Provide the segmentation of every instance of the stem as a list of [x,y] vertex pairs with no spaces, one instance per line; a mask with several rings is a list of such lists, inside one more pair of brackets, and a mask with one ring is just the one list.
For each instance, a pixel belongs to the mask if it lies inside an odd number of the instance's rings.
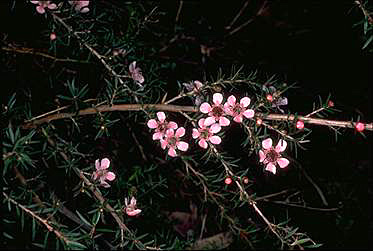
[[[153,109],[162,111],[177,112],[192,112],[196,113],[199,112],[199,109],[193,106],[183,106],[164,104],[119,104],[111,106],[107,105],[102,105],[92,108],[88,108],[81,110],[76,113],[62,113],[50,115],[24,124],[21,126],[25,129],[34,128],[41,124],[50,122],[56,120],[78,116],[94,114],[98,112],[121,111],[141,111],[145,109]],[[305,123],[327,126],[331,126],[349,128],[354,128],[356,124],[355,122],[347,121],[341,121],[307,117],[303,116],[288,115],[280,114],[272,114],[256,113],[256,117],[264,120],[285,121],[293,121],[296,119],[301,119]],[[365,130],[373,131],[373,123],[365,123]]]

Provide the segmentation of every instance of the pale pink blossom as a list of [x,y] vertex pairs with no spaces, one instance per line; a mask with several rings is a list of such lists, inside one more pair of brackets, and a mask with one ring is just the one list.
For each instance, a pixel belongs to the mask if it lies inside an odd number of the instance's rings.
[[222,126],[228,126],[230,123],[229,119],[228,119],[224,116],[225,114],[224,108],[222,104],[223,98],[222,94],[216,92],[213,96],[213,105],[208,104],[207,102],[203,103],[200,107],[200,111],[203,113],[208,114],[209,117],[206,118],[204,124],[205,122],[205,126],[209,126],[217,122]]
[[89,0],[77,0],[73,1],[68,1],[70,5],[72,5],[74,7],[75,11],[83,13],[87,13],[89,10],[88,6],[89,4]]
[[272,172],[274,174],[276,174],[276,163],[281,167],[279,168],[284,168],[289,165],[289,160],[281,156],[281,152],[282,152],[286,149],[287,145],[286,141],[281,139],[278,143],[275,148],[272,145],[272,138],[268,138],[262,141],[262,145],[263,149],[259,151],[260,162],[262,162],[266,166],[265,170]]
[[231,116],[232,116],[234,121],[240,123],[242,122],[244,116],[247,118],[252,118],[254,115],[254,110],[250,109],[247,109],[250,103],[250,98],[246,97],[241,98],[240,103],[236,103],[236,97],[232,95],[228,97],[227,101],[224,105],[225,113]]
[[180,140],[180,138],[184,136],[185,132],[185,128],[181,127],[176,130],[176,132],[175,133],[173,129],[169,129],[166,131],[165,138],[160,140],[162,149],[165,149],[166,147],[170,148],[168,150],[168,155],[172,157],[176,157],[177,156],[176,149],[183,151],[187,150],[189,146],[186,142]]
[[152,129],[155,129],[155,133],[153,135],[153,140],[160,140],[164,138],[165,134],[167,129],[177,129],[178,127],[177,123],[170,121],[171,122],[166,121],[166,117],[164,112],[157,112],[157,115],[158,121],[154,119],[150,119],[147,123],[147,126]]
[[100,162],[98,158],[95,162],[96,171],[93,172],[92,177],[93,175],[93,180],[95,180],[99,179],[101,185],[107,188],[111,186],[104,180],[114,181],[112,180],[114,180],[116,176],[114,173],[107,170],[108,169],[110,165],[110,161],[108,158],[104,158]]
[[214,134],[219,132],[221,129],[220,125],[216,123],[211,125],[210,127],[206,127],[205,124],[205,119],[203,118],[198,121],[199,128],[198,129],[194,128],[192,133],[192,137],[195,139],[199,139],[198,143],[200,147],[205,149],[209,146],[207,142],[211,142],[213,144],[219,144],[221,143],[221,139],[219,136],[215,136]]
[[137,209],[136,204],[136,200],[133,196],[130,201],[130,203],[128,203],[128,199],[126,197],[125,200],[125,211],[128,216],[135,216],[139,214],[143,210]]
[[133,61],[129,66],[129,70],[131,77],[138,85],[143,86],[141,85],[144,81],[144,78],[142,74],[141,69],[138,67],[136,67],[136,61]]
[[199,81],[197,80],[195,80],[189,83],[183,83],[188,92],[193,92],[192,99],[194,100],[194,104],[197,106],[199,106],[202,102],[204,98],[203,94],[202,93],[202,88],[203,84]]
[[38,4],[38,7],[37,5],[36,9],[39,14],[44,14],[45,12],[46,7],[48,9],[53,10],[57,8],[57,5],[53,3],[49,3],[52,1],[39,1],[31,0],[30,2],[34,4]]

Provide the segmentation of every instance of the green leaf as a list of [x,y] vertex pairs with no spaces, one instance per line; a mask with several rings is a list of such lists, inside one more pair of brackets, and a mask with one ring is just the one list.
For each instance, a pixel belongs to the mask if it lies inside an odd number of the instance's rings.
[[88,248],[84,245],[78,242],[73,241],[69,241],[67,244],[69,248],[74,249],[81,250],[86,249]]
[[9,239],[14,239],[14,237],[5,232],[3,232],[4,237],[8,238]]
[[373,35],[369,37],[369,38],[364,44],[362,48],[363,49],[364,49],[371,43],[373,39]]
[[91,223],[89,223],[76,209],[76,212],[81,220],[87,225],[91,227],[93,227]]

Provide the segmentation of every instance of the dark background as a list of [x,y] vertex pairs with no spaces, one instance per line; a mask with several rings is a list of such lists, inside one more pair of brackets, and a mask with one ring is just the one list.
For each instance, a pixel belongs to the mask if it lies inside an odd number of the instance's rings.
[[[331,119],[356,121],[359,115],[362,122],[372,121],[371,52],[361,49],[364,43],[362,36],[362,24],[353,28],[354,24],[362,20],[362,14],[352,1],[335,1],[311,0],[309,1],[269,1],[266,10],[260,15],[255,17],[263,1],[249,1],[248,7],[234,25],[236,27],[253,17],[253,22],[231,36],[225,28],[239,11],[245,1],[185,1],[176,25],[175,19],[179,4],[162,1],[159,5],[158,11],[163,12],[159,17],[159,23],[155,24],[152,31],[146,30],[142,34],[146,42],[160,48],[167,45],[166,49],[152,56],[152,60],[166,61],[175,63],[175,68],[165,69],[162,75],[168,83],[173,83],[195,79],[205,79],[216,75],[220,68],[226,73],[230,72],[232,65],[243,66],[246,73],[256,69],[263,80],[275,74],[278,79],[288,83],[297,83],[297,88],[287,92],[289,110],[304,115],[312,111],[312,103],[318,101],[318,94],[325,99],[330,94],[336,108],[343,111],[332,115]],[[290,225],[300,226],[300,231],[306,232],[315,240],[324,244],[324,248],[353,249],[368,248],[369,238],[372,234],[371,207],[372,163],[371,152],[372,132],[366,132],[366,139],[353,130],[345,130],[336,143],[333,131],[323,127],[314,125],[307,151],[300,151],[298,160],[324,192],[331,207],[342,205],[342,209],[337,213],[318,212],[289,208],[289,214],[292,220]],[[29,6],[18,6],[12,11],[2,1],[0,14],[3,18],[1,28],[2,35],[7,34],[7,40],[30,47],[46,44],[45,24],[40,16],[31,12]],[[15,91],[27,87],[38,91],[33,93],[35,102],[41,106],[48,95],[37,89],[40,83],[31,78],[39,79],[38,68],[31,57],[22,56],[14,63],[8,53],[6,58],[3,54],[1,84],[6,89],[2,93],[2,103]],[[296,185],[303,188],[310,204],[321,206],[320,201],[313,187],[304,180]],[[167,42],[176,34],[184,34],[192,39],[181,39],[171,44]],[[82,80],[90,81],[92,69],[83,69]],[[268,204],[263,210],[270,214],[282,207]],[[212,49],[209,56],[201,54],[201,45]],[[273,185],[281,187],[285,181],[276,179]],[[115,1],[100,1],[96,4],[108,3],[116,6]],[[170,92],[178,90],[174,87],[168,86]],[[159,39],[153,32],[162,34]]]

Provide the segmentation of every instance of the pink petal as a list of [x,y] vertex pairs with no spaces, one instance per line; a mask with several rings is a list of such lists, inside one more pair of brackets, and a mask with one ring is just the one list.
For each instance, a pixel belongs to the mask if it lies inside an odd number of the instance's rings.
[[161,145],[161,148],[164,149],[165,149],[168,144],[169,143],[165,140],[161,139],[160,141]]
[[279,152],[283,152],[286,148],[287,147],[287,143],[286,141],[281,139],[281,141],[280,139],[275,149],[275,151],[279,153]]
[[268,148],[269,150],[272,146],[272,139],[270,138],[268,138],[262,141],[262,147],[267,150]]
[[250,103],[251,100],[249,99],[251,98],[245,97],[241,99],[240,102],[241,105],[246,108]]
[[215,118],[213,117],[209,117],[205,119],[204,126],[209,126],[215,123]]
[[220,144],[221,142],[221,138],[218,136],[213,136],[209,138],[209,141],[213,144]]
[[[89,8],[87,7],[85,7],[81,9],[80,12],[83,13],[87,13],[89,10]],[[140,82],[141,83],[144,81]]]
[[246,110],[243,114],[246,118],[250,118],[254,117],[254,113],[255,114],[254,110],[250,109]]
[[241,123],[242,123],[243,118],[242,115],[239,115],[235,116],[233,120],[236,122]]
[[220,105],[222,103],[223,99],[223,98],[222,94],[218,93],[215,93],[213,96],[213,103],[216,105]]
[[229,119],[228,119],[224,117],[220,117],[219,122],[220,125],[223,126],[228,126],[230,123]]
[[161,122],[165,122],[164,121],[166,117],[164,112],[157,112],[157,116],[159,121]]
[[201,139],[198,143],[200,147],[205,149],[209,146],[208,145],[205,139]]
[[129,216],[135,216],[139,214],[140,212],[141,214],[141,210],[139,209],[131,210],[133,209],[126,209],[126,214]]
[[136,202],[137,202],[135,198],[136,197],[132,197],[130,203],[131,205],[135,207],[136,206]]
[[163,138],[163,133],[159,132],[157,132],[153,134],[152,139],[155,140],[159,140]]
[[195,80],[194,83],[196,87],[197,90],[201,88],[203,84],[199,81],[197,80]]
[[150,119],[147,123],[147,125],[148,127],[153,129],[156,128],[157,128],[158,124],[155,119]]
[[209,113],[210,112],[212,108],[211,109],[210,103],[209,105],[206,101],[205,103],[201,104],[200,109],[201,112],[207,114],[205,113]]
[[206,119],[202,118],[198,121],[198,124],[200,128],[204,128],[205,126],[204,127],[205,120]]
[[57,5],[53,3],[51,4],[50,5],[49,3],[48,8],[52,10],[57,8]]
[[129,69],[130,73],[133,73],[135,71],[136,65],[136,61],[134,61],[129,65]]
[[181,127],[177,129],[175,135],[175,137],[179,138],[184,136],[185,135],[185,131],[184,127]]
[[221,129],[221,126],[219,124],[215,123],[216,124],[212,124],[209,130],[210,132],[216,134],[214,133],[218,133]]
[[98,158],[95,162],[95,164],[96,170],[100,170],[101,168],[100,163]]
[[172,129],[167,129],[165,134],[167,135],[165,136],[169,138],[174,136],[174,130]]
[[44,7],[40,6],[37,6],[36,9],[38,13],[43,14],[45,13],[45,11]]
[[177,156],[176,151],[173,147],[170,147],[168,151],[168,155],[172,157],[176,157]]
[[177,123],[172,121],[171,120],[168,124],[168,127],[172,129],[177,129],[178,127]]
[[236,100],[235,96],[232,95],[228,97],[226,105],[227,103],[231,106],[234,106],[236,102]]
[[31,0],[30,2],[34,4],[39,4],[39,1],[37,0]]
[[266,157],[265,153],[261,150],[259,152],[260,162],[263,162]]
[[110,164],[110,160],[107,158],[105,158],[101,160],[101,169],[107,169],[108,168]]
[[273,163],[268,163],[265,169],[266,170],[272,172],[274,174],[276,174],[276,169],[275,165],[271,164]]
[[93,180],[96,180],[98,177],[98,173],[97,172],[93,172]]
[[198,130],[194,128],[192,133],[192,137],[195,139],[199,137],[200,135],[199,131]]
[[112,172],[108,172],[106,175],[106,179],[110,181],[114,180],[116,177],[116,175]]
[[289,162],[289,160],[285,158],[280,158],[278,159],[277,160],[278,165],[279,163],[280,168],[286,168],[284,167],[288,166]]
[[186,151],[187,150],[189,146],[188,143],[181,141],[180,141],[176,143],[177,148],[182,151]]
[[223,107],[224,112],[227,114],[232,116],[233,115],[232,106],[227,102],[226,102]]

